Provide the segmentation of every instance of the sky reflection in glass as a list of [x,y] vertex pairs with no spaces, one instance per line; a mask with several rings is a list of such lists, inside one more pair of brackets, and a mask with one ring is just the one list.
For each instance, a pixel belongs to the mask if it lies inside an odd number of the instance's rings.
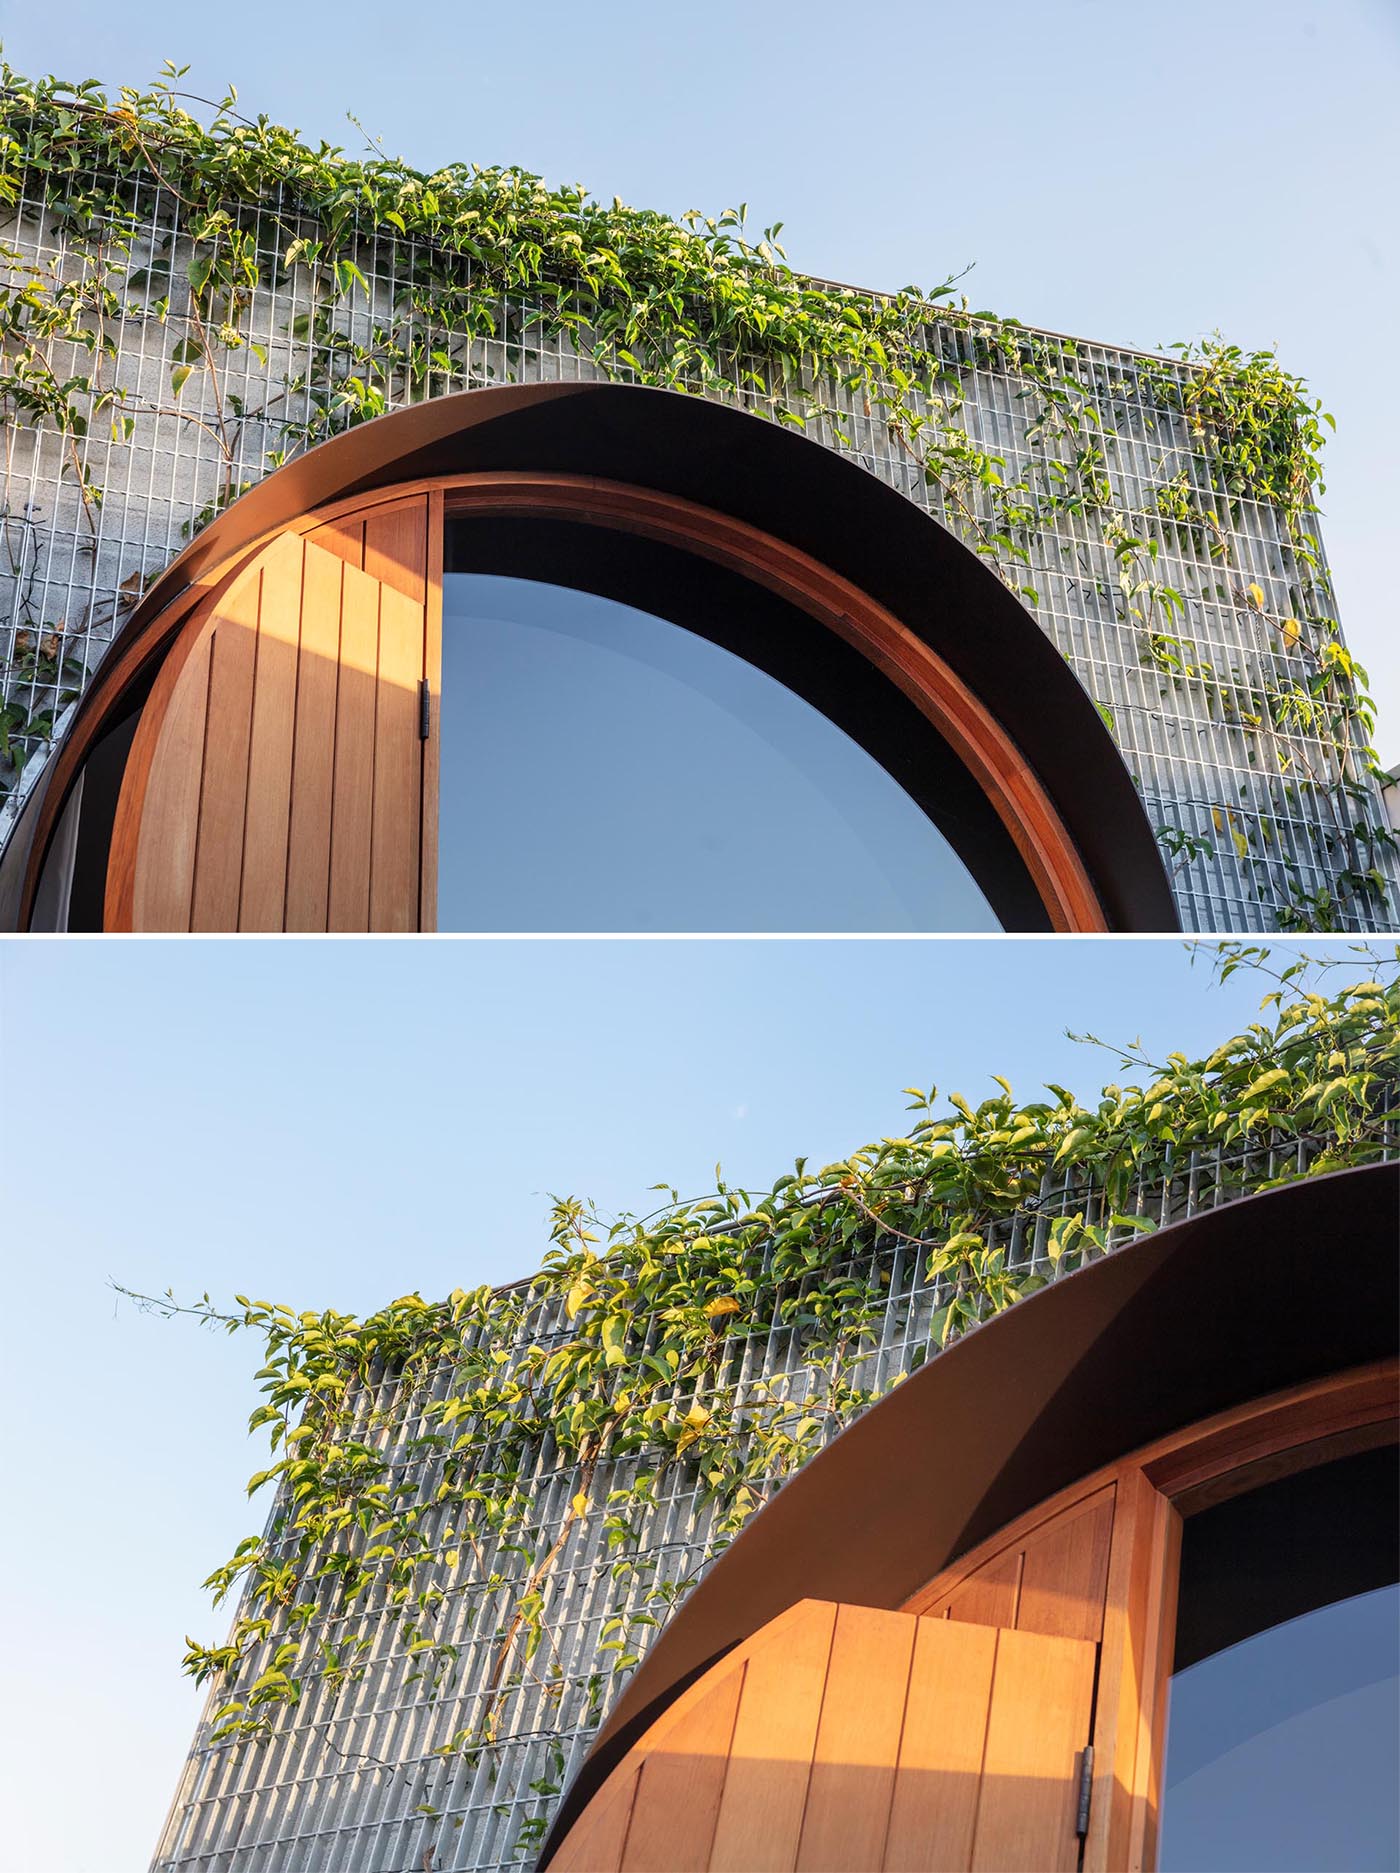
[[811,705],[773,678],[692,632],[614,601],[529,580],[455,573],[444,580],[439,928],[447,931],[994,930],[1000,927],[985,898],[942,834],[873,758]]
[[1400,1863],[1400,1809],[1397,1805],[1397,1764],[1400,1754],[1400,1587],[1390,1586],[1329,1605],[1264,1631],[1175,1674],[1171,1682],[1159,1873],[1392,1873]]

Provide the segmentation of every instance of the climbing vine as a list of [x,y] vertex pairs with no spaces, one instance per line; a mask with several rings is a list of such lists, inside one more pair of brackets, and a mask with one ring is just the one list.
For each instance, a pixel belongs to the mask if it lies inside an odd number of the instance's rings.
[[[160,552],[105,590],[94,576],[103,501],[123,454],[190,451],[197,488],[186,530],[199,528],[267,471],[333,432],[407,403],[527,369],[549,347],[607,376],[737,400],[861,454],[880,453],[1033,608],[1032,555],[1050,542],[1078,606],[1104,607],[1132,636],[1164,702],[1184,691],[1235,733],[1279,808],[1272,812],[1249,785],[1201,805],[1210,823],[1162,825],[1159,836],[1179,870],[1231,848],[1258,898],[1298,928],[1329,927],[1384,910],[1389,833],[1379,817],[1365,676],[1342,646],[1313,524],[1326,413],[1274,357],[1213,342],[1183,350],[1183,363],[1103,364],[1082,347],[969,308],[955,281],[885,296],[824,284],[793,272],[772,228],[751,239],[741,210],[676,219],[552,186],[519,169],[455,164],[429,176],[375,151],[360,159],[238,110],[235,92],[196,111],[172,66],[147,90],[26,78],[0,63],[0,200],[14,235],[0,250],[0,398],[10,493],[0,513],[5,559],[18,597],[0,726],[0,783],[13,788],[82,684],[87,642],[106,636],[164,562]],[[67,609],[55,616],[39,568],[54,547],[57,522],[22,490],[15,449],[26,428],[54,439],[57,481],[71,492],[92,601],[68,600],[84,579],[59,580]],[[994,373],[1009,386],[1020,461],[973,438],[968,387],[976,373]],[[1192,454],[1146,497],[1126,497],[1121,465],[1146,443],[1165,458],[1175,436]],[[1192,614],[1230,617],[1243,651],[1228,667],[1201,652]],[[1242,514],[1252,502],[1277,514],[1279,538],[1248,563]],[[1186,569],[1169,584],[1158,563],[1165,545]]]
[[[652,1215],[603,1219],[572,1197],[553,1202],[548,1246],[537,1273],[507,1290],[459,1290],[438,1303],[407,1294],[364,1318],[240,1297],[233,1306],[133,1296],[141,1305],[255,1339],[264,1352],[250,1430],[267,1438],[270,1458],[248,1485],[276,1498],[266,1528],[245,1538],[206,1583],[238,1609],[225,1643],[188,1642],[184,1669],[212,1689],[208,1740],[239,1745],[269,1738],[281,1714],[306,1700],[317,1723],[383,1665],[386,1620],[423,1696],[451,1702],[463,1722],[433,1755],[478,1764],[511,1738],[526,1702],[561,1736],[591,1729],[655,1627],[705,1563],[824,1441],[938,1348],[1058,1276],[1181,1214],[1188,1184],[1192,1208],[1394,1152],[1400,1090],[1400,953],[1342,988],[1310,979],[1308,958],[1277,964],[1266,951],[1235,943],[1216,953],[1219,972],[1262,968],[1275,976],[1258,1021],[1202,1058],[1149,1059],[1138,1044],[1111,1050],[1132,1076],[1085,1105],[1063,1086],[1023,1103],[1004,1080],[981,1102],[910,1088],[910,1127],[817,1169],[802,1160],[760,1195],[725,1184],[689,1200],[668,1188]],[[556,1631],[564,1569],[592,1570],[611,1606],[586,1657]],[[704,1509],[680,1559],[668,1567],[653,1524],[659,1505],[680,1493]],[[539,1781],[520,1846],[539,1839],[560,1777]]]

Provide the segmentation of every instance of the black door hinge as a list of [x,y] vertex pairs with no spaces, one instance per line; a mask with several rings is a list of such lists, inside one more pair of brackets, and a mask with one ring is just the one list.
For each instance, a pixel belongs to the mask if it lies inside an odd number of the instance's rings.
[[1092,1784],[1094,1751],[1092,1745],[1086,1745],[1082,1753],[1075,1830],[1077,1838],[1086,1838],[1088,1830]]
[[429,738],[431,721],[431,689],[427,679],[421,679],[419,686],[419,739],[425,741]]

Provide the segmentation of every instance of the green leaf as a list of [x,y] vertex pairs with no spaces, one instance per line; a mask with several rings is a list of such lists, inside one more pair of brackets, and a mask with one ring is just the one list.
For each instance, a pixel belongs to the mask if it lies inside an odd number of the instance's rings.
[[572,1321],[593,1296],[594,1290],[584,1282],[580,1281],[573,1284],[568,1291],[565,1304],[567,1318]]
[[1062,1140],[1055,1154],[1054,1161],[1057,1164],[1078,1153],[1096,1135],[1092,1126],[1078,1126],[1071,1130]]
[[1242,1103],[1249,1104],[1257,1103],[1278,1087],[1289,1082],[1291,1075],[1286,1068],[1279,1067],[1268,1070],[1251,1081],[1242,1097]]
[[606,1364],[612,1369],[626,1364],[625,1345],[628,1323],[624,1316],[614,1314],[604,1319],[601,1329],[601,1338]]

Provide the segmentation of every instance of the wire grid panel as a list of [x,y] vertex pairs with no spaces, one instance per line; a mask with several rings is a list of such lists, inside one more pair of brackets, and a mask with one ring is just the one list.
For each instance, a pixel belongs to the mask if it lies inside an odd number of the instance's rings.
[[[444,393],[501,382],[627,379],[626,362],[544,328],[539,303],[500,297],[484,308],[471,297],[472,263],[377,227],[358,236],[353,252],[363,282],[328,320],[314,267],[286,262],[290,235],[316,232],[290,199],[237,206],[257,275],[243,297],[236,340],[211,367],[182,372],[202,329],[185,273],[193,248],[180,199],[153,177],[121,183],[122,209],[112,211],[113,177],[95,172],[55,179],[20,165],[17,196],[0,231],[0,285],[16,293],[32,280],[73,307],[91,340],[54,336],[44,354],[55,382],[83,376],[106,401],[82,435],[41,414],[7,422],[0,534],[0,698],[12,744],[31,753],[0,807],[1,840],[124,615],[144,586],[227,501],[300,449],[369,414]],[[1260,690],[1274,678],[1307,675],[1306,647],[1289,637],[1293,618],[1332,604],[1324,573],[1301,564],[1278,509],[1231,495],[1221,464],[1151,392],[1161,382],[1189,383],[1193,366],[1023,329],[1018,341],[1051,361],[1064,395],[1059,407],[1036,401],[1011,346],[915,307],[906,333],[931,390],[889,393],[892,406],[1001,462],[1001,480],[1028,479],[1028,561],[1017,573],[1037,594],[1033,613],[1106,714],[1153,823],[1177,849],[1175,886],[1184,926],[1197,930],[1273,929],[1286,903],[1328,886],[1347,847],[1349,816],[1386,824],[1375,781],[1306,726],[1291,725],[1285,750],[1261,709]],[[811,438],[855,460],[974,543],[1002,525],[990,493],[929,474],[876,400],[827,382],[796,387]],[[1064,488],[1083,440],[1062,410],[1077,401],[1103,431],[1110,498],[1123,530],[1156,546],[1153,578],[1183,595],[1175,623],[1140,616],[1099,518],[1058,507],[1040,524],[1032,510]],[[718,371],[677,371],[675,385],[771,417],[794,397],[749,358],[729,357]],[[1347,928],[1389,929],[1394,916],[1376,900],[1351,900]],[[426,312],[414,287],[430,259],[440,285]],[[1400,884],[1393,853],[1369,853],[1393,888]],[[1356,812],[1337,809],[1340,783],[1353,787]],[[22,150],[25,125],[10,103],[10,131]]]
[[[319,1622],[310,1657],[322,1640],[341,1651],[358,1643],[364,1672],[337,1690],[305,1660],[306,1688],[299,1705],[279,1711],[268,1743],[211,1742],[211,1716],[226,1694],[212,1695],[179,1784],[151,1873],[474,1873],[526,1864],[559,1788],[571,1778],[628,1674],[606,1670],[609,1642],[642,1657],[656,1631],[659,1586],[678,1593],[698,1579],[726,1544],[692,1465],[668,1465],[625,1550],[609,1546],[596,1513],[573,1524],[543,1588],[555,1671],[528,1675],[500,1698],[493,1677],[509,1612],[532,1562],[500,1543],[467,1550],[439,1574],[438,1642],[453,1649],[454,1663],[431,1687],[392,1610],[358,1603]],[[1132,1194],[1128,1208],[1165,1225],[1215,1207],[1270,1179],[1303,1172],[1330,1142],[1321,1138],[1261,1139],[1246,1149],[1163,1153]],[[916,1245],[885,1240],[853,1254],[851,1272],[881,1285],[888,1297],[848,1379],[876,1394],[931,1355],[934,1317],[946,1297]],[[1071,1169],[1045,1176],[1037,1201],[1001,1225],[998,1241],[1014,1269],[1057,1276],[1046,1252],[1053,1218],[1082,1211],[1089,1222],[1108,1221],[1101,1190]],[[797,1403],[821,1393],[826,1375],[805,1364],[800,1339],[789,1327],[741,1343],[730,1373],[744,1402],[775,1394]],[[395,1421],[392,1373],[362,1405],[378,1411],[378,1443],[396,1479],[417,1468],[431,1487],[437,1460],[415,1452],[429,1399],[445,1397],[452,1375],[446,1367]],[[576,1474],[544,1443],[518,1485],[529,1501],[533,1552],[544,1553],[564,1530]],[[527,1311],[517,1290],[502,1294],[509,1356],[570,1333],[557,1296]],[[496,1742],[473,1755],[452,1744],[495,1704]],[[612,1464],[605,1487],[624,1487],[637,1475],[631,1460]],[[246,1668],[249,1681],[271,1661],[271,1638]],[[828,1417],[817,1441],[827,1442],[842,1426]]]

